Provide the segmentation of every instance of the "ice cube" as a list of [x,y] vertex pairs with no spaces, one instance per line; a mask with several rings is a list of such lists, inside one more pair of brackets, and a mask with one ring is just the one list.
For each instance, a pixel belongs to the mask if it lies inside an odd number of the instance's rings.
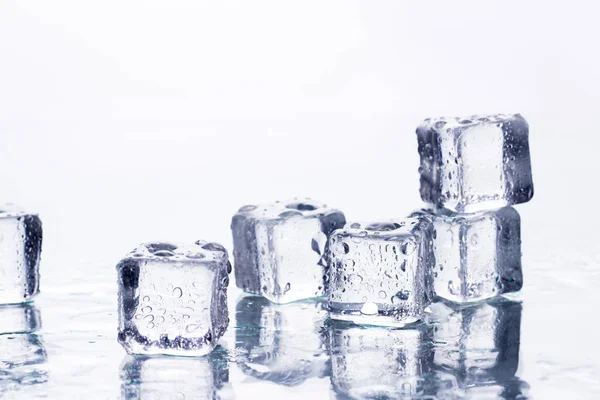
[[498,210],[468,214],[457,214],[447,210],[422,210],[412,215],[430,219],[433,223],[435,231],[433,242],[433,250],[435,257],[435,265],[433,272],[434,291],[437,296],[456,302],[470,302],[520,290],[523,284],[521,261],[520,215],[513,207],[505,207]]
[[438,318],[434,326],[434,341],[444,345],[435,347],[434,362],[437,368],[451,373],[455,376],[460,387],[472,394],[494,391],[496,393],[506,392],[515,394],[509,398],[517,398],[516,393],[527,388],[527,384],[515,377],[519,363],[521,313],[522,307],[520,303],[503,299],[496,299],[491,301],[474,304],[467,307],[449,303],[439,302],[432,305],[432,314]]
[[0,335],[8,334],[31,333],[41,329],[41,319],[39,310],[31,304],[20,304],[18,305],[0,306]]
[[13,204],[0,205],[0,304],[9,304],[20,303],[29,301],[39,293],[39,264],[42,242],[42,226],[40,218],[35,214],[28,213],[21,208]]
[[464,118],[439,118],[427,119],[417,128],[418,146],[421,162],[419,170],[421,177],[421,198],[426,202],[460,212],[471,212],[502,207],[529,201],[533,195],[533,187],[528,139],[528,124],[520,114],[506,115],[499,114]]
[[238,301],[236,315],[236,352],[239,356],[237,362],[238,367],[246,374],[261,380],[270,381],[283,386],[296,386],[313,377],[319,378],[327,375],[329,357],[325,347],[325,338],[323,334],[324,325],[327,315],[322,300],[307,300],[286,304],[275,304],[262,297],[254,296],[247,296]]
[[121,387],[121,400],[166,399],[201,399],[212,400],[221,398],[220,393],[229,382],[227,353],[219,347],[207,357],[195,358],[127,356],[123,361],[120,369]]
[[325,257],[327,238],[332,231],[344,226],[345,220],[343,213],[314,200],[297,198],[290,201],[273,203],[264,205],[251,205],[242,207],[233,217],[231,226],[233,235],[236,285],[248,293],[259,294],[276,303],[287,303],[302,299],[323,296],[325,292],[327,265]]
[[130,354],[165,354],[185,356],[196,356],[206,354],[213,350],[228,326],[227,289],[231,268],[226,250],[220,244],[198,241],[192,245],[183,245],[161,242],[143,244],[129,254],[117,265],[119,289],[119,341]]
[[417,398],[448,398],[441,395],[452,393],[457,387],[454,377],[450,374],[434,371],[433,366],[433,354],[429,348],[432,337],[432,329],[424,324],[418,324],[410,328],[398,329],[386,329],[378,327],[367,328],[344,322],[333,322],[328,330],[331,356],[331,381],[334,391],[343,398],[360,399],[372,399],[377,398],[394,399]]
[[375,223],[352,223],[347,227],[333,232],[329,240],[331,252],[328,308],[332,319],[348,320],[363,324],[401,326],[419,320],[432,297],[430,273],[433,261],[431,242],[433,230],[432,224],[426,219],[411,218]]

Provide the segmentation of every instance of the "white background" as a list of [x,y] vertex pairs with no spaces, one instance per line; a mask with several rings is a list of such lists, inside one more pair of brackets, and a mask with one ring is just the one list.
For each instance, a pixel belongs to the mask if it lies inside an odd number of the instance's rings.
[[520,112],[529,121],[535,195],[531,203],[517,208],[522,213],[526,286],[541,294],[525,306],[521,350],[526,361],[521,374],[540,398],[592,393],[600,362],[589,319],[596,318],[599,251],[595,205],[598,198],[598,109],[600,105],[599,6],[594,1],[301,1],[235,1],[209,2],[115,1],[92,2],[56,1],[3,1],[0,5],[0,201],[18,203],[41,214],[45,231],[43,272],[49,283],[41,288],[52,292],[50,275],[61,275],[68,284],[69,269],[113,268],[119,257],[141,242],[152,240],[188,241],[202,238],[230,245],[229,221],[240,205],[306,195],[343,209],[349,218],[359,220],[403,216],[419,205],[415,127],[427,116],[506,112]]

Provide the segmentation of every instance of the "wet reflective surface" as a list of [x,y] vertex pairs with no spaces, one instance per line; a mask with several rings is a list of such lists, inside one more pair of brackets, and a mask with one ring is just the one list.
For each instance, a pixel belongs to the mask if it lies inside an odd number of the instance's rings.
[[[46,250],[41,294],[35,303],[22,306],[0,307],[0,399],[218,399],[246,398],[325,399],[373,398],[408,399],[529,399],[596,398],[599,393],[600,352],[596,344],[593,323],[600,294],[594,288],[600,285],[599,258],[582,250],[594,248],[583,236],[576,241],[560,240],[569,249],[547,241],[523,215],[523,252],[524,289],[516,297],[461,306],[439,302],[432,305],[426,321],[402,329],[368,328],[328,320],[322,301],[313,301],[276,305],[258,297],[244,295],[232,286],[229,295],[230,326],[214,352],[205,358],[129,357],[117,342],[117,278],[114,266],[121,253],[116,251],[98,257],[109,261],[97,262],[84,255],[71,255],[62,263],[64,252],[51,246]],[[583,252],[573,257],[578,248]]]

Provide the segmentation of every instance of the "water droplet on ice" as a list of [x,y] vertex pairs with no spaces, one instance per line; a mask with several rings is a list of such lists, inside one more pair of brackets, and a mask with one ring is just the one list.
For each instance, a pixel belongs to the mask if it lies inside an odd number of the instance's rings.
[[181,288],[179,287],[175,287],[172,292],[174,297],[178,298],[182,297],[183,293]]
[[370,302],[366,302],[362,307],[360,311],[362,314],[369,315],[373,315],[378,313],[378,306],[374,303]]
[[416,244],[411,240],[409,240],[402,244],[401,249],[401,250],[404,255],[408,255],[412,254],[415,250],[416,248]]

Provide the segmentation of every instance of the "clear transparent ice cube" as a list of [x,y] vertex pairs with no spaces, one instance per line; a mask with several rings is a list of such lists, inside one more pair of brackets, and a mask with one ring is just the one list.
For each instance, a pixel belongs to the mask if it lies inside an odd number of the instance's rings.
[[324,296],[326,292],[326,280],[327,266],[326,259],[328,235],[334,230],[344,226],[345,218],[343,213],[314,200],[297,198],[293,200],[260,205],[250,205],[242,207],[233,217],[231,226],[233,235],[236,285],[248,293],[259,294],[276,303],[287,303],[308,298]]
[[119,290],[119,330],[118,339],[129,354],[166,354],[184,356],[197,356],[206,354],[213,350],[227,328],[229,321],[227,306],[227,289],[231,268],[226,250],[219,244],[202,241],[198,241],[192,245],[181,245],[163,242],[143,244],[129,254],[117,265]]
[[330,252],[329,295],[328,307],[331,318],[352,321],[356,323],[376,325],[402,326],[420,320],[424,310],[432,299],[431,280],[430,274],[433,261],[432,249],[431,245],[433,230],[432,224],[426,219],[411,218],[403,220],[393,220],[376,223],[352,223],[347,227],[333,232],[329,241]]
[[0,208],[0,304],[15,304],[30,301],[39,293],[39,265],[42,243],[42,224],[40,218],[35,214],[28,213],[20,207],[13,204],[2,204]]
[[322,300],[313,299],[284,304],[275,304],[262,297],[254,296],[245,296],[237,303],[236,318],[236,352],[239,356],[237,362],[238,367],[246,374],[255,378],[290,387],[299,385],[310,378],[320,378],[328,375],[329,358],[325,345],[326,338],[323,333],[327,314]]
[[421,186],[420,191],[423,201],[459,212],[471,212],[502,207],[529,201],[534,194],[528,138],[529,128],[524,118],[519,114],[511,115],[501,115],[475,116],[464,118],[438,118],[426,119],[422,125],[417,128],[418,146],[421,162],[419,170]]
[[521,252],[520,217],[514,207],[505,207],[497,210],[468,214],[457,214],[445,209],[416,211],[413,216],[431,220],[434,226],[433,249],[435,264],[432,271],[434,293],[439,297],[456,302],[473,302],[507,293],[519,291],[523,284]]

